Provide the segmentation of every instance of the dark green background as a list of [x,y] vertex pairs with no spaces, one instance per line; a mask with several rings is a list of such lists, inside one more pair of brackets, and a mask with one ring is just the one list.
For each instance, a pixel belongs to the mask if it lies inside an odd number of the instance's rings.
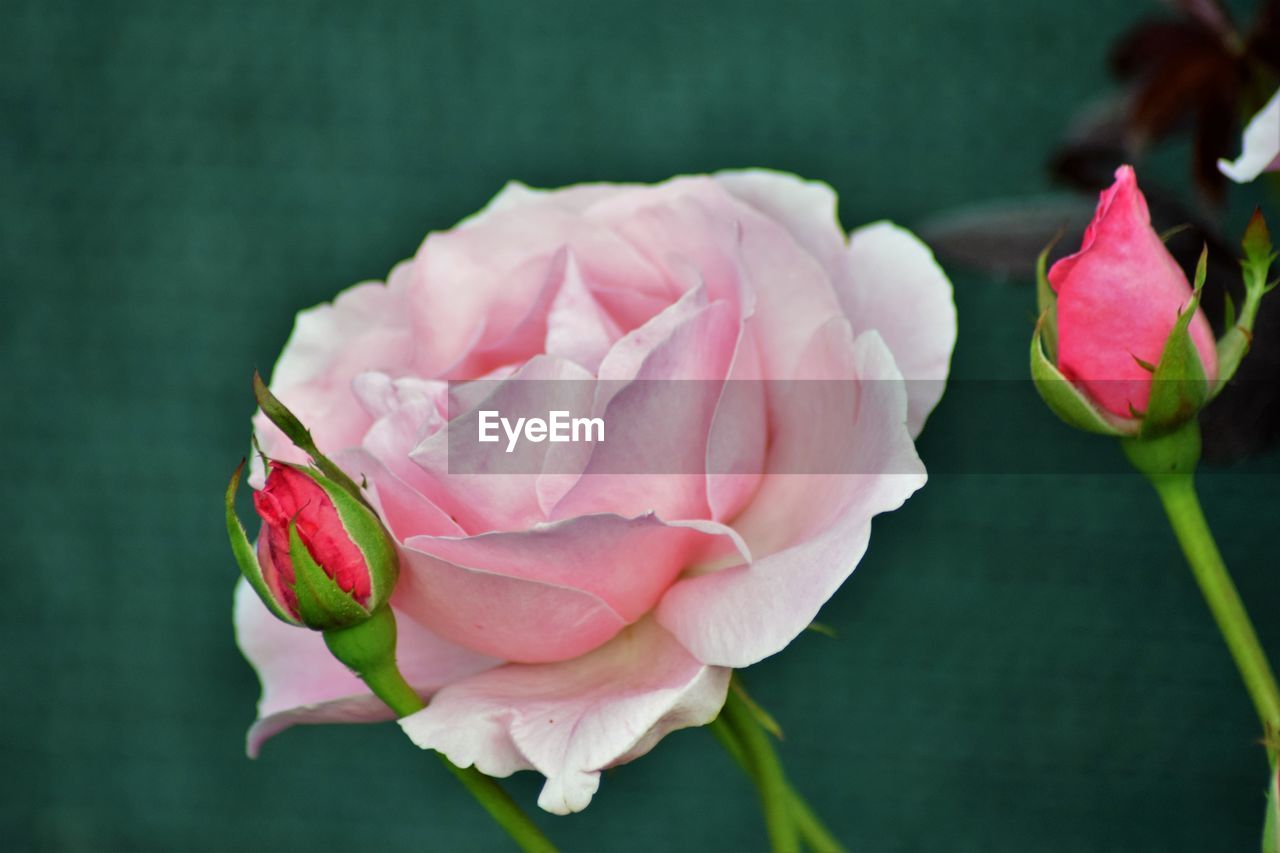
[[[839,191],[846,225],[887,216],[910,226],[954,204],[1045,190],[1044,158],[1074,109],[1106,86],[1106,43],[1155,4],[854,0],[819,4],[654,2],[348,3],[7,2],[0,13],[0,444],[4,585],[0,616],[0,848],[23,850],[503,850],[505,841],[438,766],[389,726],[291,729],[254,762],[242,755],[258,684],[233,644],[229,604],[234,575],[218,507],[227,476],[246,448],[250,370],[271,365],[298,309],[386,271],[424,237],[480,207],[509,177],[544,186],[593,179],[659,180],[672,174],[760,164],[827,180]],[[877,526],[868,558],[821,615],[839,639],[810,634],[747,674],[752,689],[788,731],[782,750],[790,774],[854,851],[1256,850],[1266,776],[1249,703],[1151,496],[1137,477],[946,474]],[[704,731],[677,732],[645,759],[608,774],[593,806],[578,817],[539,819],[566,848],[581,850],[735,850],[761,847],[762,827],[751,789]],[[1204,482],[1205,503],[1268,648],[1280,654],[1274,548],[1277,477],[1220,473]],[[954,272],[962,328],[954,374],[969,379],[1022,376],[1032,311],[1027,287]],[[920,451],[939,468],[979,470],[991,430],[1024,452],[1028,468],[1070,436],[1039,408],[982,412],[958,394],[930,421]],[[1082,466],[1103,466],[1118,451],[1103,440],[1080,442]],[[509,787],[531,806],[540,782],[523,773]]]

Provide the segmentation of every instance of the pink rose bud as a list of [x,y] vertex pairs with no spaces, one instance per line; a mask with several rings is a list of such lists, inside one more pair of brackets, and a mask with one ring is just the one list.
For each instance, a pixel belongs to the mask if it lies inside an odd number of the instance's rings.
[[377,517],[362,500],[322,474],[300,466],[271,461],[265,487],[252,495],[255,508],[263,522],[255,559],[246,539],[242,545],[238,540],[244,535],[230,503],[240,475],[238,471],[228,495],[228,526],[243,572],[272,611],[286,621],[318,630],[333,630],[361,623],[388,598],[398,572],[398,558],[393,543]]
[[[1092,403],[1121,418],[1139,417],[1147,410],[1152,391],[1152,379],[1181,313],[1193,304],[1193,290],[1187,278],[1152,227],[1146,201],[1138,187],[1133,167],[1123,165],[1116,173],[1115,183],[1102,193],[1093,219],[1085,232],[1080,251],[1055,263],[1048,273],[1048,281],[1056,295],[1056,365],[1062,376],[1077,386]],[[1212,329],[1197,304],[1187,330],[1203,369],[1204,379],[1212,384],[1217,376],[1217,358]]]

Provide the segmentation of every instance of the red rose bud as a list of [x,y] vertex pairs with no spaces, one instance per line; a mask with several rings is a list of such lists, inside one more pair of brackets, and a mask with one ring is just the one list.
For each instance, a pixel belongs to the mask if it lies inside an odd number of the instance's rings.
[[1199,305],[1199,288],[1203,281],[1203,258],[1194,289],[1151,225],[1148,208],[1130,165],[1117,170],[1115,183],[1102,194],[1079,251],[1056,262],[1044,277],[1042,257],[1040,292],[1042,315],[1032,347],[1032,372],[1042,396],[1063,419],[1082,428],[1113,435],[1157,434],[1171,430],[1193,418],[1209,397],[1218,375],[1218,358],[1212,331]]
[[241,471],[233,477],[227,500],[228,528],[241,570],[270,609],[284,621],[318,630],[335,630],[364,622],[389,596],[398,575],[398,559],[394,543],[372,510],[357,496],[320,473],[307,468],[271,461],[265,487],[253,495],[254,505],[263,522],[256,557],[235,515],[232,502]]

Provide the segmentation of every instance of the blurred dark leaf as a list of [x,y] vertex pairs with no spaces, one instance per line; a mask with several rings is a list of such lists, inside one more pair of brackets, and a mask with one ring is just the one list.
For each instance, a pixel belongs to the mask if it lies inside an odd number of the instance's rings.
[[1079,111],[1068,126],[1063,142],[1051,158],[1049,169],[1056,178],[1074,187],[1090,190],[1100,190],[1111,183],[1116,168],[1124,163],[1134,161],[1136,152],[1131,149],[1127,127],[1131,96],[1127,90],[1119,94],[1092,102]]
[[1234,32],[1234,27],[1231,22],[1230,15],[1218,0],[1175,0],[1170,4],[1180,9],[1207,28],[1214,31],[1224,38],[1230,37]]
[[1280,75],[1280,0],[1266,0],[1246,41],[1246,50],[1248,54],[1268,66],[1268,70],[1272,76],[1271,84],[1280,83],[1274,76]]
[[1094,211],[1093,200],[1073,195],[1060,195],[1034,198],[998,200],[960,208],[937,215],[918,226],[919,233],[944,263],[962,266],[995,278],[1033,281],[1037,255],[1062,231],[1062,238],[1054,249],[1053,260],[1075,250]]
[[1137,162],[1149,147],[1176,133],[1190,130],[1193,152],[1190,173],[1202,195],[1211,202],[1221,203],[1226,183],[1216,166],[1217,159],[1231,155],[1244,109],[1257,98],[1256,89],[1274,85],[1265,57],[1280,54],[1280,0],[1268,0],[1247,40],[1242,38],[1220,0],[1166,0],[1165,5],[1180,14],[1176,18],[1145,19],[1122,36],[1111,50],[1110,63],[1115,76],[1124,84],[1121,94],[1108,101],[1104,110],[1092,103],[1076,117],[1049,163],[1053,175],[1073,186],[1090,189],[1106,185],[1111,170],[1121,162]]

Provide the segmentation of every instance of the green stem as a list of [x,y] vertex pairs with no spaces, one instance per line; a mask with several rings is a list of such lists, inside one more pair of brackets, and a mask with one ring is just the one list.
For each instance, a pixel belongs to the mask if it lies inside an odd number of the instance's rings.
[[[788,785],[789,806],[802,840],[816,853],[845,853],[845,849],[825,825],[799,793]],[[749,775],[753,773],[752,767],[737,735],[722,716],[713,721],[708,728],[743,771]]]
[[1121,443],[1130,461],[1151,483],[1160,499],[1176,537],[1218,627],[1234,660],[1263,727],[1268,758],[1274,767],[1276,756],[1276,738],[1280,733],[1280,693],[1273,672],[1208,526],[1195,490],[1194,473],[1200,457],[1201,439],[1198,421],[1192,420],[1172,433],[1155,438],[1126,440]]
[[1171,474],[1151,478],[1185,556],[1235,662],[1264,729],[1269,757],[1274,761],[1273,736],[1280,732],[1280,692],[1271,668],[1242,602],[1218,550],[1196,494],[1192,474]]
[[739,752],[746,765],[759,793],[773,853],[799,853],[799,829],[792,810],[792,804],[795,798],[784,776],[781,765],[765,731],[758,724],[746,703],[738,693],[730,689],[721,715],[737,741]]
[[[365,622],[351,628],[325,632],[326,643],[335,656],[359,675],[373,693],[400,718],[424,709],[427,705],[402,676],[395,662],[395,619],[389,607],[381,607]],[[499,784],[473,767],[460,768],[442,754],[438,754],[443,763],[522,850],[528,853],[555,853],[556,848]]]

